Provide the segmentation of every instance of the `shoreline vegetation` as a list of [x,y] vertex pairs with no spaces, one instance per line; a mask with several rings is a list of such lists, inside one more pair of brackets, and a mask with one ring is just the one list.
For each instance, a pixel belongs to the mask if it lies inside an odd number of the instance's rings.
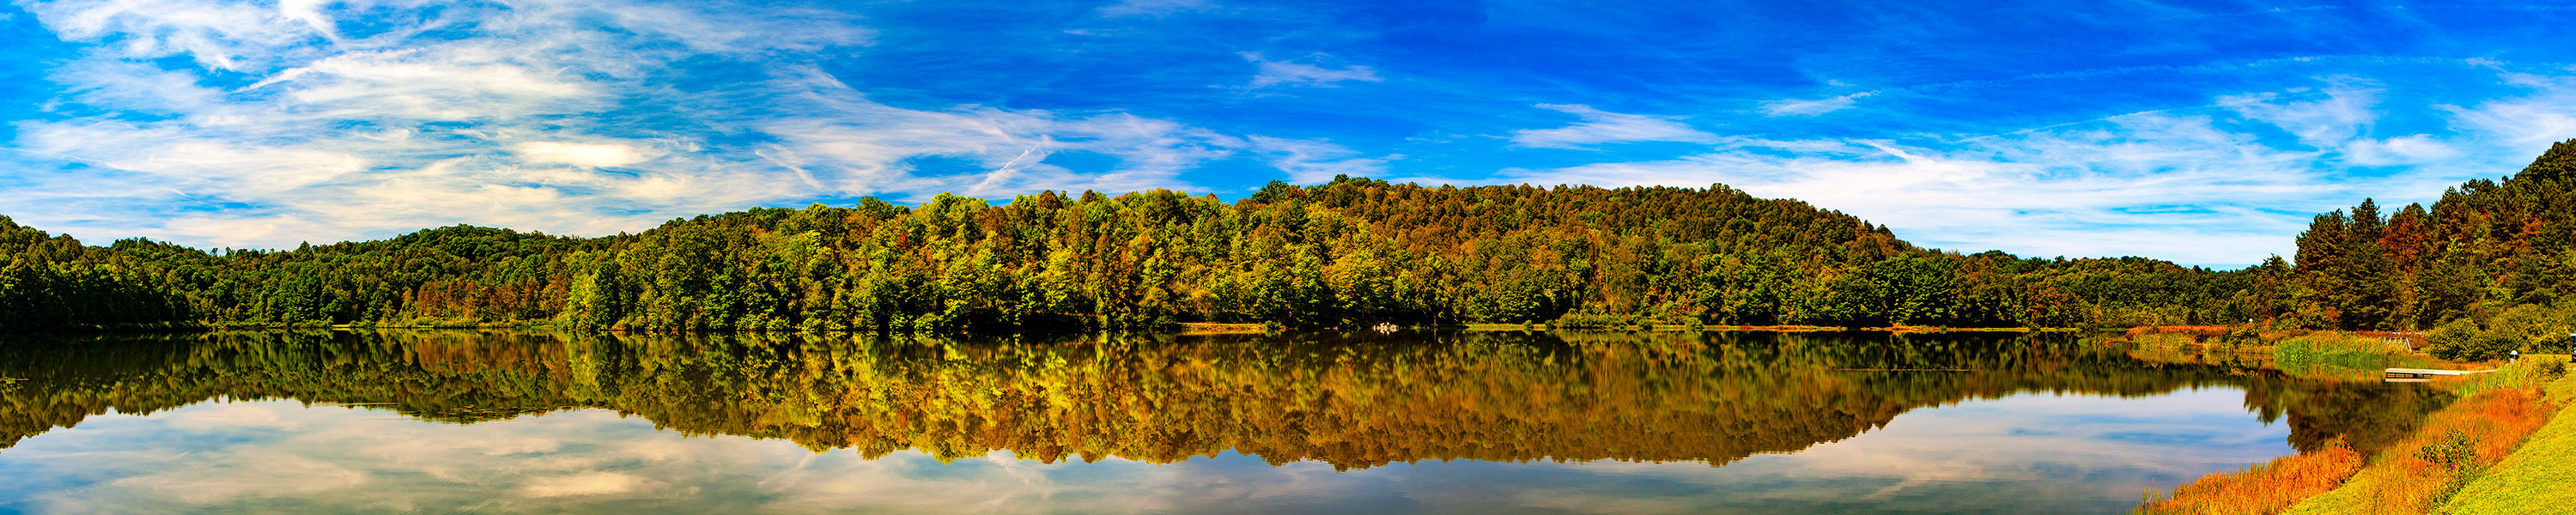
[[2433,354],[2492,358],[2529,346],[2576,301],[2576,144],[2561,142],[2512,177],[2464,182],[2430,206],[2408,205],[2385,216],[2373,201],[2318,216],[2296,240],[2297,254],[2237,270],[2215,270],[2144,258],[2048,258],[1916,248],[1884,226],[1794,200],[1757,198],[1729,187],[1425,186],[1348,177],[1312,187],[1275,183],[1234,202],[1171,191],[1022,195],[1004,202],[942,194],[910,207],[868,197],[849,207],[763,208],[673,220],[642,233],[584,238],[459,225],[377,240],[301,246],[292,250],[200,249],[136,238],[97,247],[0,218],[0,331],[219,326],[528,326],[637,331],[850,331],[897,332],[1164,331],[1184,323],[1259,324],[1305,329],[1516,324],[1582,329],[1629,325],[1874,328],[2236,326],[2366,332],[2423,332]]
[[2576,495],[2548,487],[2576,477],[2576,436],[2563,431],[2576,423],[2576,414],[2566,409],[2576,397],[2576,377],[2567,376],[2568,355],[2531,354],[2510,363],[2448,361],[2405,347],[2404,340],[2423,341],[2426,335],[2213,327],[2140,327],[2101,341],[2129,346],[2140,359],[2266,369],[2297,377],[2375,382],[2384,368],[2490,370],[2494,372],[2434,379],[2429,386],[2459,397],[2425,417],[2412,434],[2374,451],[2359,451],[2338,442],[2230,472],[2215,473],[2178,487],[2168,494],[2148,492],[2136,514],[2522,513],[2543,499],[2576,500]]
[[2069,259],[1925,250],[1895,238],[1888,228],[1792,200],[1759,199],[1719,184],[1705,188],[1557,186],[1430,187],[1346,177],[1316,187],[1275,184],[1235,203],[1168,191],[1024,195],[1001,204],[946,194],[912,207],[867,198],[852,207],[764,208],[675,220],[643,233],[584,238],[465,226],[431,229],[384,240],[301,246],[293,250],[202,250],[135,238],[100,248],[0,219],[0,329],[70,329],[160,324],[453,326],[493,324],[636,331],[974,332],[1171,330],[1185,323],[1260,323],[1307,330],[1494,323],[1593,328],[1621,325],[1880,327],[2092,327],[2215,322],[2261,316],[2246,272],[2223,272],[2142,258]]

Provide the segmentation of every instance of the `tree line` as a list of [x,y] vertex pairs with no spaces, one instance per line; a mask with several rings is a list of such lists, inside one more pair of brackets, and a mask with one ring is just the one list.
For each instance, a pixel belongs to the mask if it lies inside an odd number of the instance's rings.
[[2263,316],[2290,325],[2353,330],[2430,331],[2436,355],[2483,359],[2526,348],[2564,353],[2563,345],[2576,325],[2576,227],[2576,139],[2556,144],[2518,173],[2495,180],[2477,179],[2449,189],[2431,207],[2412,203],[2387,214],[2370,199],[2350,209],[2319,215],[2298,238],[2295,266],[2275,261],[2267,266],[2289,269],[2257,281]]
[[1424,186],[1345,177],[1314,187],[1275,183],[1235,202],[1168,191],[1023,195],[1002,203],[944,194],[908,207],[869,197],[850,207],[764,208],[674,220],[642,233],[586,238],[459,225],[377,240],[273,250],[203,250],[137,238],[93,247],[0,218],[0,328],[536,324],[572,328],[668,331],[944,331],[986,329],[1152,329],[1180,322],[1266,322],[1293,327],[1573,322],[1834,326],[2079,327],[2252,324],[2322,329],[2412,331],[2451,325],[2433,342],[2444,348],[2520,349],[2576,329],[2576,309],[2562,300],[2576,281],[2576,140],[2558,144],[2516,175],[2453,187],[2431,206],[2411,204],[2387,214],[2373,201],[2315,217],[2291,256],[2228,272],[2135,257],[2104,259],[2026,258],[1995,251],[1970,254],[1914,247],[1877,224],[1794,200],[1757,198],[1728,187]]
[[431,229],[389,239],[272,250],[202,250],[134,238],[97,248],[0,219],[0,327],[545,324],[562,327],[637,330],[898,331],[997,329],[1148,329],[1183,322],[1269,322],[1291,327],[1549,322],[1573,315],[1675,324],[1844,326],[2059,327],[2221,323],[2254,317],[2270,305],[2246,292],[2268,269],[2217,271],[2142,258],[2044,259],[1989,252],[1965,254],[1914,247],[1876,224],[1793,200],[1760,199],[1730,188],[1532,186],[1434,187],[1344,177],[1314,187],[1275,183],[1235,202],[1168,191],[1023,195],[1004,203],[944,194],[910,207],[868,197],[850,207],[764,208],[674,220],[642,233],[584,238],[466,226]]

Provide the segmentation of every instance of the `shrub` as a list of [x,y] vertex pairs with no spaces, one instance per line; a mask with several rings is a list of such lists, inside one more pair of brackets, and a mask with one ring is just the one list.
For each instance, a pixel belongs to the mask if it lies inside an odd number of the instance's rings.
[[2424,335],[2424,352],[2437,358],[2448,358],[2462,348],[2468,348],[2469,340],[2478,340],[2478,333],[2481,329],[2475,319],[2460,317],[2444,324],[2440,327],[2432,327],[2432,335]]
[[2487,333],[2509,337],[2519,342],[2529,342],[2554,337],[2561,337],[2568,333],[2568,324],[2565,316],[2557,310],[2534,304],[2522,304],[2487,321]]
[[2443,468],[2455,470],[2471,465],[2477,451],[2477,438],[2458,428],[2451,428],[2434,441],[2419,449],[2415,455],[2419,459]]
[[2465,318],[2443,324],[2428,336],[2427,353],[2441,359],[2459,361],[2483,361],[2504,358],[2508,353],[2522,349],[2524,339],[2513,335],[2511,330],[2501,326],[2480,331],[2475,322]]
[[2472,339],[2471,343],[2457,353],[2457,360],[2474,361],[2485,361],[2505,358],[2510,353],[2520,350],[2524,344],[2521,340],[2510,335],[2491,331]]

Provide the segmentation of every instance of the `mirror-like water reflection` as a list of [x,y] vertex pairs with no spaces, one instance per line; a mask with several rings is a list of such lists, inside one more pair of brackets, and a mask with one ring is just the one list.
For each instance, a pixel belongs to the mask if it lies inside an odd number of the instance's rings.
[[70,338],[0,343],[0,416],[0,500],[0,511],[52,512],[233,510],[600,511],[643,508],[742,511],[1248,512],[1541,511],[1616,513],[1783,510],[1869,512],[2122,511],[2144,491],[2336,439],[2368,450],[2403,434],[2447,397],[2416,386],[2300,380],[2252,371],[2142,361],[2119,349],[2052,336],[1715,333],[1458,333],[1349,336],[1145,336],[964,340],[864,336],[636,335],[439,331],[310,331]]

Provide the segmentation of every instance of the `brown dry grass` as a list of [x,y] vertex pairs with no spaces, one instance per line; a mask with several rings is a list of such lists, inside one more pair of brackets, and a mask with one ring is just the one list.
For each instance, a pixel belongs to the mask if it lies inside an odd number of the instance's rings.
[[[2239,472],[2211,474],[2177,489],[2171,498],[2142,505],[2137,513],[2166,514],[2327,514],[2358,513],[2389,514],[2425,513],[2444,501],[2482,471],[2504,459],[2550,419],[2557,407],[2541,396],[2536,379],[2483,389],[2428,416],[2414,435],[2394,443],[2367,460],[2350,450],[2337,445],[2323,451],[2284,457]],[[2465,435],[2474,442],[2464,464],[2447,465],[2428,460],[2427,448],[2438,446],[2454,432]]]
[[2281,457],[2265,464],[2258,464],[2240,472],[2211,474],[2178,488],[2170,498],[2141,507],[2137,512],[2149,514],[2268,514],[2279,513],[2301,500],[2336,488],[2363,466],[2363,457],[2357,452],[2339,444],[2323,450]]
[[[2293,513],[2360,513],[2391,514],[2424,513],[2448,497],[2473,474],[2501,460],[2546,422],[2555,410],[2532,388],[2505,388],[2478,393],[2431,415],[2415,435],[2392,445],[2342,487],[2299,504]],[[2437,443],[2454,429],[2474,438],[2474,453],[2468,466],[2453,468],[2426,460],[2420,451]]]

